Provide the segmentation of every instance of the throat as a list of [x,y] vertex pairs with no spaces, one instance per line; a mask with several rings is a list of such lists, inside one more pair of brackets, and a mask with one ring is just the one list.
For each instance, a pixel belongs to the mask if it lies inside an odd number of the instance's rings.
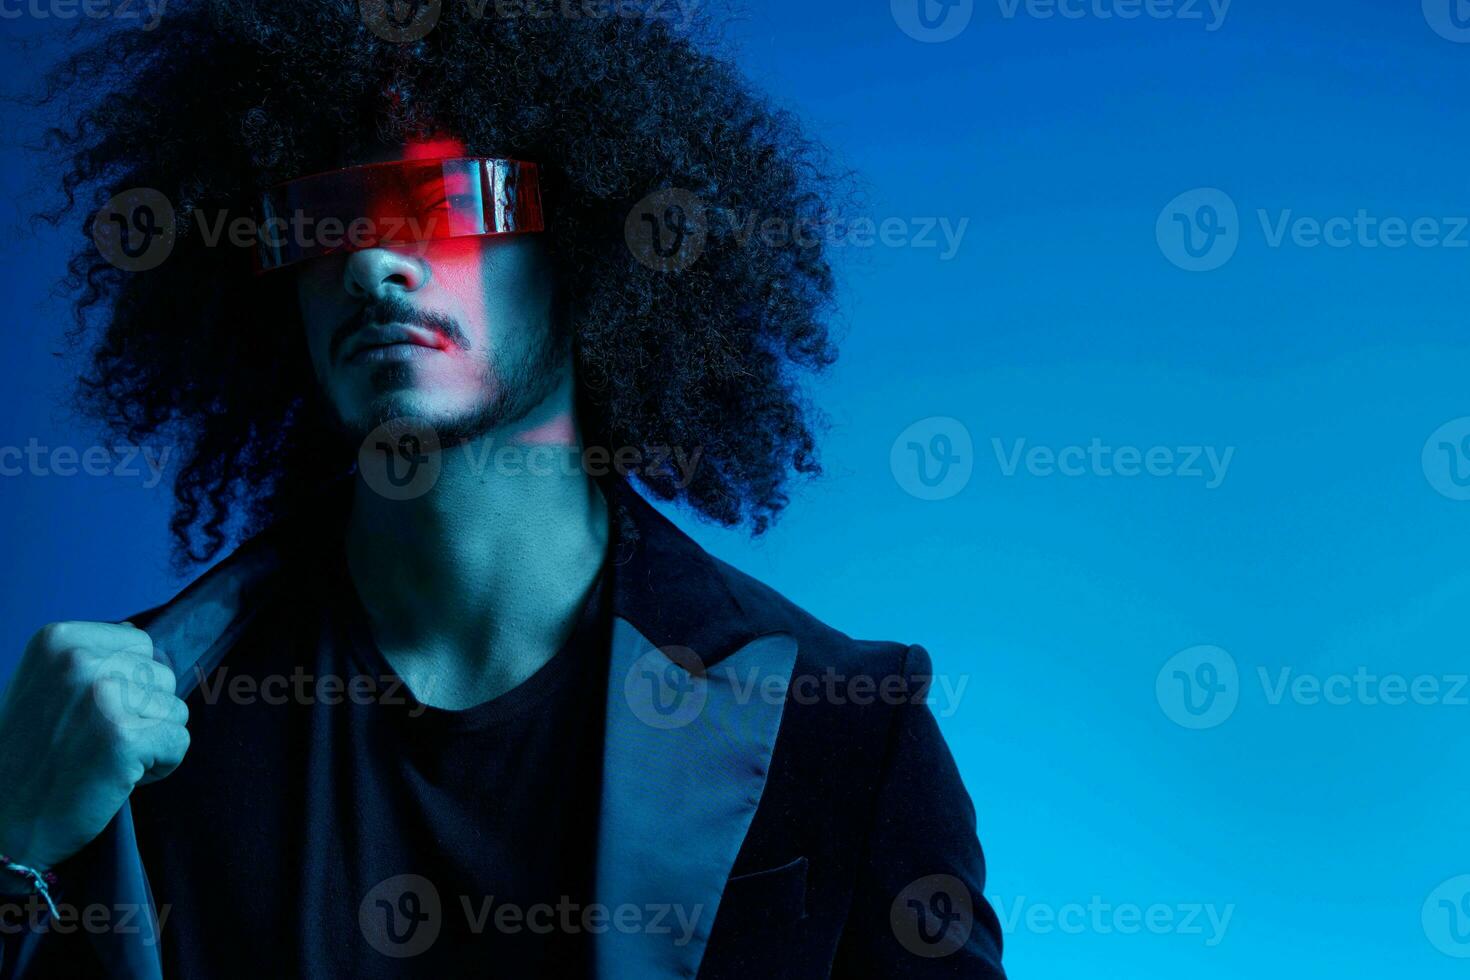
[[430,708],[448,711],[462,711],[493,701],[519,688],[549,663],[563,648],[565,643],[539,644],[515,642],[497,645],[493,650],[472,650],[445,644],[416,649],[379,648],[383,658],[404,684],[417,702]]
[[588,480],[579,495],[542,486],[532,509],[521,495],[473,496],[456,507],[413,507],[382,513],[380,500],[354,512],[346,544],[347,568],[364,614],[371,643],[421,705],[457,711],[496,699],[525,683],[567,645],[595,601],[609,542],[607,504],[600,489]]

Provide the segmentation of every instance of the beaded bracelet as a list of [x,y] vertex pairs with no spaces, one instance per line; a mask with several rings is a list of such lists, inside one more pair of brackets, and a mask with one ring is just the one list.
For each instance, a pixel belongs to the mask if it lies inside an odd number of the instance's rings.
[[49,890],[58,884],[58,879],[54,872],[38,870],[14,861],[6,855],[0,853],[0,866],[6,873],[29,882],[36,893],[44,899],[53,917],[59,918],[59,913]]

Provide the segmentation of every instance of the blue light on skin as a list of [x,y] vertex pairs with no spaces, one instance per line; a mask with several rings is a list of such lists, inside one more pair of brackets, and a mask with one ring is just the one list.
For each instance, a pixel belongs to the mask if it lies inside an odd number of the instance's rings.
[[[607,542],[606,503],[595,484],[579,466],[496,466],[496,451],[508,446],[541,447],[572,457],[580,450],[571,353],[553,344],[552,270],[540,234],[441,240],[306,260],[294,272],[307,349],[322,394],[346,432],[359,443],[382,424],[410,418],[443,441],[433,452],[437,478],[422,492],[394,500],[376,490],[397,462],[391,454],[363,453],[345,543],[350,571],[383,655],[421,702],[453,710],[479,704],[518,685],[549,659],[563,642],[597,575]],[[348,165],[468,155],[454,139],[390,147]],[[372,303],[398,312],[395,323],[375,324],[371,338],[354,337],[352,325]]]

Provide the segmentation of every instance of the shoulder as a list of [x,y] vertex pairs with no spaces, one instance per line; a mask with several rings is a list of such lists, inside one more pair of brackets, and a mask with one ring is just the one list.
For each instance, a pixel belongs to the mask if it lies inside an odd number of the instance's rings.
[[791,700],[797,705],[832,708],[833,721],[852,720],[854,715],[883,715],[884,711],[864,712],[868,708],[892,708],[925,703],[934,672],[931,656],[923,646],[902,641],[857,639],[831,626],[767,584],[718,559],[712,559],[733,598],[756,628],[766,632],[784,632],[796,641],[797,655],[791,683]]

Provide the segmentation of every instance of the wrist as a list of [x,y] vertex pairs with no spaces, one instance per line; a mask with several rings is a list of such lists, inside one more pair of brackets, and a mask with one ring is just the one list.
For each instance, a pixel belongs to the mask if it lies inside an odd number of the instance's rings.
[[33,836],[15,832],[15,824],[0,820],[0,866],[0,893],[15,895],[27,893],[34,890],[31,883],[23,877],[5,870],[6,864],[13,863],[32,869],[44,875],[52,871],[51,863],[42,861],[34,846]]
[[24,886],[24,891],[9,893],[15,895],[20,895],[34,893],[44,900],[53,917],[60,914],[51,892],[59,882],[57,876],[49,870],[43,870],[22,864],[9,855],[0,854],[0,876]]

